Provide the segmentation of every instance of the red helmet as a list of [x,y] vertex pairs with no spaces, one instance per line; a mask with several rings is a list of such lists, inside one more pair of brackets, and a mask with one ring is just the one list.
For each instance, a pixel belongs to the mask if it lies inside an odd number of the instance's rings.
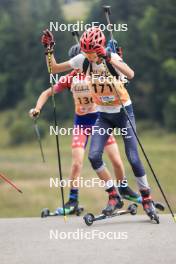
[[93,48],[96,44],[99,44],[105,46],[106,39],[105,36],[99,27],[91,27],[83,33],[80,39],[80,43],[81,49],[83,52],[92,52],[94,51]]

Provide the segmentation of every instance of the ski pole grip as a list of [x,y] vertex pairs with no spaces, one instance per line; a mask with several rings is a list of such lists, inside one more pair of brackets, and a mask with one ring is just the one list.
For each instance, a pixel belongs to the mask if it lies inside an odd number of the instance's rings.
[[111,12],[111,6],[107,6],[105,5],[103,6],[104,12],[105,12],[109,14],[110,16]]

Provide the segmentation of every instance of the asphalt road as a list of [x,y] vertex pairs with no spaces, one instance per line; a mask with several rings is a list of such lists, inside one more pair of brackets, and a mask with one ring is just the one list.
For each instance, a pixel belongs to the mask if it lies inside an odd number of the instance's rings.
[[65,264],[90,264],[99,263],[103,264],[107,263],[116,264],[151,264],[155,263],[160,264],[172,264],[176,263],[176,225],[173,221],[170,215],[160,215],[161,222],[159,225],[151,223],[145,215],[138,215],[134,216],[129,215],[96,222],[90,227],[86,226],[81,217],[69,217],[66,224],[62,217],[52,217],[43,219],[37,218],[0,219],[0,264],[54,264],[58,263]]

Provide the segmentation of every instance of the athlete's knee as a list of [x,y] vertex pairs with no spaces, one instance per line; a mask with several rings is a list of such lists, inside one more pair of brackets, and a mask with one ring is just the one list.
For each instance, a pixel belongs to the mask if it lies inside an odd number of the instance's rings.
[[80,172],[82,168],[82,161],[76,160],[74,162],[73,160],[72,166],[72,170],[75,172]]
[[91,164],[93,168],[94,169],[96,170],[100,168],[103,164],[102,158],[102,154],[98,152],[90,152],[88,157]]

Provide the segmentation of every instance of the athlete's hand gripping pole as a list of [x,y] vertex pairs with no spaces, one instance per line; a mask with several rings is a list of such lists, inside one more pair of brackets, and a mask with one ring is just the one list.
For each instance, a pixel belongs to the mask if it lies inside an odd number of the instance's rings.
[[[118,89],[115,89],[116,94],[123,109],[131,126],[131,127],[136,138],[144,156],[152,173],[157,184],[164,199],[172,216],[174,221],[176,222],[176,216],[175,216],[167,198],[156,175],[150,162],[147,155],[139,138],[133,125],[126,109],[121,99]],[[108,6],[103,6],[103,7],[105,14],[108,25],[110,24],[111,26],[110,19],[110,13],[111,15],[110,8],[112,7]],[[112,41],[113,39],[113,34],[112,29],[110,32],[110,37]]]

